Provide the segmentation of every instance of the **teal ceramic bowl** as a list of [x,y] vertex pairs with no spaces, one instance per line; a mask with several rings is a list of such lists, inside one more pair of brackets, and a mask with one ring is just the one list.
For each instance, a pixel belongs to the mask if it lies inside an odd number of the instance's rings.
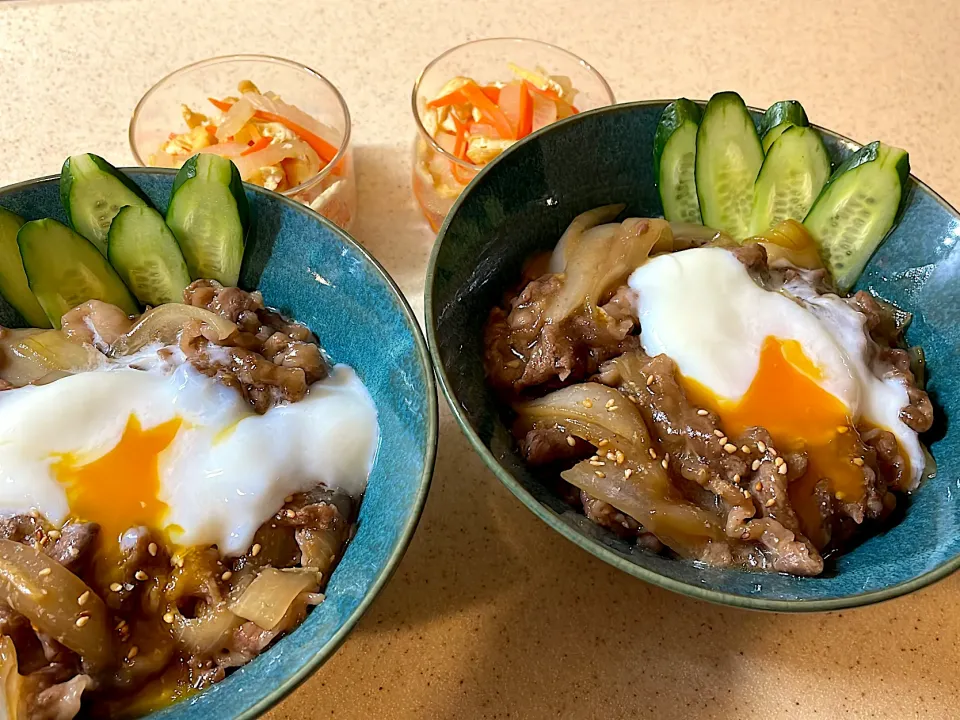
[[[380,265],[342,230],[303,205],[258,187],[245,185],[253,216],[253,229],[247,243],[240,284],[246,290],[260,289],[267,304],[310,327],[334,361],[350,364],[368,388],[377,407],[381,431],[380,447],[360,509],[357,531],[326,587],[326,600],[315,608],[299,628],[215,686],[150,716],[167,720],[255,718],[289,693],[334,653],[398,565],[414,532],[429,489],[437,442],[437,398],[430,360],[416,320],[401,292]],[[52,217],[65,222],[58,194],[58,177],[36,180],[0,189],[0,205],[29,219]],[[124,169],[163,212],[176,171],[160,169]],[[24,324],[8,305],[0,307],[0,325],[15,326]]]
[[[929,365],[929,390],[938,414],[937,426],[925,437],[939,466],[938,475],[917,490],[901,521],[830,561],[822,577],[806,578],[716,569],[660,556],[633,546],[587,520],[523,464],[493,396],[485,386],[482,363],[482,328],[491,308],[519,278],[522,263],[534,253],[551,249],[570,221],[583,210],[611,203],[626,203],[629,216],[662,216],[662,209],[653,180],[652,145],[656,125],[666,102],[652,101],[615,106],[584,113],[546,128],[512,147],[480,173],[450,212],[437,238],[425,287],[428,337],[441,385],[464,432],[492,471],[528,508],[567,539],[621,570],[671,590],[722,604],[773,611],[824,611],[863,605],[903,595],[944,577],[960,566],[960,422],[960,375],[960,253],[954,250],[960,236],[960,215],[928,187],[911,177],[903,220],[872,259],[857,285],[915,313],[907,340],[924,347]],[[859,145],[832,132],[820,130],[835,163]]]

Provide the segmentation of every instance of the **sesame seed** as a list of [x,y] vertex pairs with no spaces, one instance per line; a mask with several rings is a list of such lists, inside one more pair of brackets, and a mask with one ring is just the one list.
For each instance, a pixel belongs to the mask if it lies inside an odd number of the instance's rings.
[[758,492],[762,491],[762,484],[759,480],[755,485],[755,490]]
[[741,451],[745,454],[750,454],[750,449],[747,445],[743,445],[742,447],[741,445]]
[[733,477],[733,481],[734,483],[738,483],[741,481],[741,477],[740,474],[735,474]]
[[784,462],[782,458],[780,457],[776,457],[774,462],[775,466],[779,468]]
[[109,589],[113,592],[120,592],[122,589],[122,585],[119,583],[115,583],[110,584]]
[[744,497],[747,498],[751,497],[750,496],[750,494],[748,490],[744,489],[742,492]]
[[605,404],[605,407],[609,408],[613,406],[615,403],[614,399],[610,398]]
[[728,454],[732,454],[736,452],[737,451],[737,447],[731,443],[726,443],[723,447],[723,448]]
[[767,447],[764,442],[758,440],[757,445],[758,449],[761,453],[766,452],[767,448]]
[[864,464],[864,459],[862,458],[857,457],[852,459],[852,461],[854,465],[862,467]]
[[728,437],[722,434],[719,438],[719,442],[722,446],[723,445],[727,444],[728,440]]
[[758,470],[761,464],[761,462],[759,459],[755,459],[751,465],[751,469],[754,471]]
[[652,448],[648,448],[648,452],[651,458],[652,459],[656,460],[657,459],[657,455],[656,451]]
[[593,404],[592,400],[588,398],[582,401],[582,405],[587,408],[592,408]]
[[285,515],[289,518],[293,518],[296,516],[296,512],[293,510],[289,508],[285,510]]
[[177,559],[176,564],[178,568],[182,568],[184,567],[185,561],[183,557],[181,557]]
[[838,426],[837,429],[838,434],[845,434],[849,431],[849,427],[845,426]]
[[173,623],[175,618],[173,614],[168,612],[163,615],[163,621],[168,624],[172,624]]
[[158,551],[158,547],[156,543],[152,542],[148,546],[148,552],[151,556],[155,557]]
[[724,432],[718,429],[714,429],[714,435],[719,438],[725,437],[724,436]]
[[602,461],[595,460],[591,460],[590,463],[593,466],[598,467],[603,466],[606,464]]
[[514,359],[506,363],[506,366],[510,368],[515,368],[520,367],[521,363],[522,362],[518,359]]
[[78,604],[82,606],[86,603],[89,598],[91,593],[88,589],[82,593],[77,599]]
[[662,467],[666,470],[668,467],[668,460],[665,456],[664,458],[661,462]]
[[835,494],[836,499],[839,500],[843,500],[845,496],[843,492],[838,490]]
[[609,440],[607,439],[601,439],[596,446],[601,448],[604,447],[609,444]]
[[148,576],[143,570],[138,570],[134,575],[135,579],[142,582],[148,580]]
[[633,470],[629,468],[627,468],[624,472],[624,478],[627,479],[633,474]]
[[782,463],[784,464],[780,465],[779,470],[778,469],[779,474],[783,475],[787,474],[788,470],[788,467],[786,463]]
[[598,470],[599,471],[595,471],[595,474],[597,477],[602,479],[606,477],[604,473]]
[[777,453],[776,449],[771,446],[768,446],[768,450],[774,457],[778,456],[778,451]]
[[647,387],[651,386],[655,379],[654,375],[649,375],[646,380],[646,385]]
[[707,416],[709,412],[705,409],[699,409],[696,413],[700,416]]
[[284,501],[285,503],[289,503],[293,501],[293,495],[287,495],[286,497],[285,495]]
[[87,615],[80,615],[75,622],[76,626],[81,628],[85,626],[89,621],[90,617]]
[[56,530],[50,530],[47,534],[49,538],[54,539],[54,540],[58,539],[62,536],[61,535],[60,531]]
[[627,397],[629,401],[635,404],[639,402],[638,398],[632,395],[628,395]]
[[775,503],[776,502],[774,498],[771,498],[765,502],[765,507],[772,507]]
[[625,460],[625,456],[623,452],[618,450],[616,453],[615,458],[616,462],[618,465],[623,464],[624,460]]
[[607,460],[614,461],[616,460],[616,455],[612,452],[607,452],[606,457]]
[[126,620],[122,619],[116,624],[115,629],[116,631],[120,631],[124,629],[125,628],[127,624]]
[[255,557],[258,555],[261,549],[261,544],[257,543],[252,546],[251,553],[252,556]]
[[619,409],[619,406],[617,405],[612,405],[607,408],[608,412],[611,412],[615,411]]
[[574,437],[572,436],[567,436],[566,441],[568,445],[572,447],[576,445],[576,441]]
[[221,580],[226,581],[227,581],[231,578],[233,574],[230,570],[224,572],[221,576]]
[[39,576],[46,576],[51,574],[52,572],[51,568],[44,568],[39,571]]
[[138,652],[138,646],[134,645],[130,647],[130,648],[126,656],[126,660],[131,660],[137,656]]

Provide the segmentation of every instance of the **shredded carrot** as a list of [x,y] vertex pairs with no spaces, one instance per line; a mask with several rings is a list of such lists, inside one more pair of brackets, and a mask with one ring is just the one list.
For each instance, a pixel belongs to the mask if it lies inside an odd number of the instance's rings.
[[501,89],[493,85],[489,85],[481,87],[482,92],[494,103],[499,103],[499,98]]
[[488,120],[494,125],[503,138],[513,139],[515,136],[511,124],[500,108],[487,97],[475,82],[469,81],[460,90],[466,99]]
[[229,103],[212,98],[208,98],[208,101],[212,104],[219,110],[224,113],[230,111],[228,110],[232,107],[232,103]]
[[519,109],[519,120],[517,134],[517,139],[523,138],[532,131],[533,113],[533,103],[529,88],[530,83],[523,81],[521,87]]
[[[466,152],[468,144],[466,139],[467,129],[467,125],[459,121],[455,114],[450,114],[456,129],[455,143],[453,154],[458,159],[468,162]],[[460,163],[450,161],[452,172],[457,181],[465,185],[473,179],[474,175],[471,171],[464,169]]]
[[215,136],[217,131],[217,126],[212,124],[205,126],[206,132],[211,135]]
[[265,136],[253,143],[246,149],[240,153],[241,156],[245,156],[264,149],[272,142],[272,138]]
[[255,117],[270,122],[277,122],[283,124],[298,135],[314,149],[325,164],[329,164],[336,155],[338,150],[328,142],[314,133],[282,116],[272,113],[258,110],[255,114]]
[[[541,88],[528,81],[524,81],[524,83],[528,89],[542,96],[550,99],[558,103],[562,102],[565,103],[567,102],[562,98],[551,88]],[[575,106],[571,105],[571,109],[574,114],[580,113],[579,111]]]
[[446,94],[433,99],[426,104],[426,107],[431,108],[437,108],[450,105],[461,104],[467,101],[460,88],[457,89]]

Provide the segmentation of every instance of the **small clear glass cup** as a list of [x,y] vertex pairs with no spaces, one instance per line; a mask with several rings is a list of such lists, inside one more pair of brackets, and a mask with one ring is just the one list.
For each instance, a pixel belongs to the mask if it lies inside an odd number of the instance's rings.
[[357,213],[357,195],[352,148],[350,144],[351,120],[347,105],[336,87],[316,71],[293,61],[265,55],[233,55],[208,59],[188,65],[164,77],[146,92],[135,108],[129,127],[129,142],[136,161],[142,166],[149,166],[150,157],[157,152],[172,132],[185,132],[187,128],[181,113],[181,105],[185,104],[195,111],[207,114],[216,111],[207,99],[237,95],[237,84],[242,80],[250,80],[263,92],[271,91],[337,132],[340,140],[336,155],[320,172],[299,185],[279,192],[312,208],[344,229],[349,229]]
[[[578,110],[582,111],[613,104],[615,99],[611,88],[597,70],[576,55],[548,43],[524,38],[490,38],[468,42],[448,50],[429,63],[420,74],[413,87],[412,108],[418,132],[414,143],[412,184],[414,195],[432,229],[437,231],[456,199],[483,166],[458,158],[441,147],[427,131],[423,117],[426,103],[435,97],[447,82],[457,76],[470,77],[482,85],[499,81],[508,81],[513,79],[508,63],[532,70],[538,66],[550,74],[569,77],[577,93],[574,102]],[[445,182],[436,183],[430,168],[443,161],[450,163],[450,173]]]

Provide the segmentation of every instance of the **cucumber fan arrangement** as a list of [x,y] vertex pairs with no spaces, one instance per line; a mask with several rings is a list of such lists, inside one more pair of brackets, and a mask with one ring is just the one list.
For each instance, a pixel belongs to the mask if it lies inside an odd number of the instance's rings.
[[209,154],[195,155],[184,164],[175,178],[166,216],[160,214],[136,184],[104,159],[91,153],[69,157],[63,165],[60,181],[61,200],[71,228],[51,218],[28,221],[0,207],[0,294],[35,328],[60,328],[62,315],[87,300],[98,300],[118,306],[130,315],[139,313],[141,305],[152,306],[182,301],[183,291],[192,280],[208,277],[228,286],[237,285],[249,221],[247,200],[238,170],[229,159]]
[[780,101],[766,110],[757,128],[742,98],[732,91],[715,94],[704,107],[682,97],[664,108],[654,138],[654,170],[666,220],[674,222],[698,223],[727,234],[739,243],[748,237],[777,232],[788,239],[806,231],[813,239],[823,262],[841,291],[849,291],[876,249],[895,224],[910,171],[908,153],[876,141],[864,146],[831,172],[831,161],[818,131],[809,125],[804,108],[796,101]]

